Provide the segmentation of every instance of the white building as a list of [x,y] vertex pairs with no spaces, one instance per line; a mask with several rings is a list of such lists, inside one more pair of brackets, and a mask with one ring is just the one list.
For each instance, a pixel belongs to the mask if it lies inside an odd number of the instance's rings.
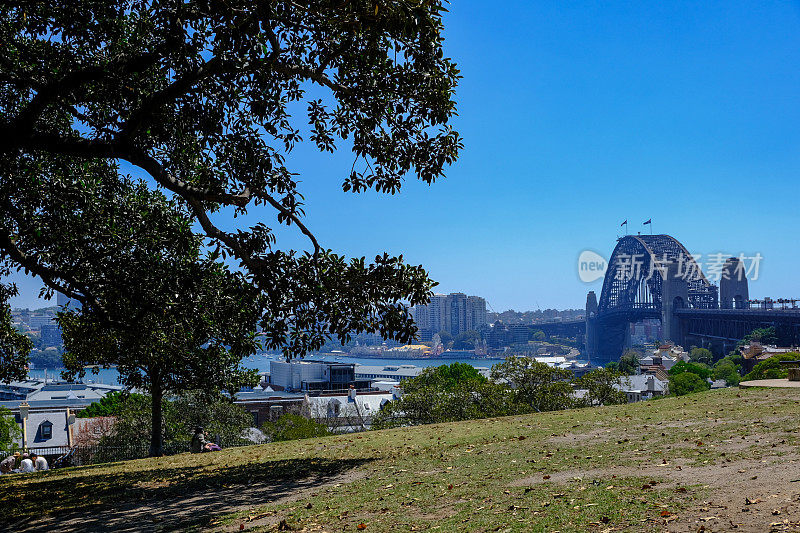
[[393,389],[389,392],[378,392],[358,393],[352,390],[350,394],[340,395],[334,395],[306,396],[301,409],[302,414],[325,425],[332,431],[341,433],[366,430],[370,428],[374,417],[388,402],[399,397],[400,393],[398,389]]
[[660,379],[652,375],[638,374],[640,375],[632,375],[623,377],[620,384],[615,386],[618,390],[622,390],[626,395],[629,402],[633,402],[650,399],[656,396],[665,396],[669,394],[669,382]]
[[[123,386],[91,383],[72,383],[38,379],[29,379],[23,381],[0,383],[0,406],[8,408],[21,428],[24,424],[28,448],[37,449],[70,445],[69,428],[70,416],[86,408],[92,403],[100,400],[112,391],[121,391]],[[28,417],[23,420],[20,407],[25,402],[28,406]]]
[[301,391],[318,391],[345,390],[351,387],[358,389],[369,387],[369,383],[356,379],[354,371],[355,364],[338,363],[324,361],[293,360],[289,361],[270,361],[270,384],[274,390]]

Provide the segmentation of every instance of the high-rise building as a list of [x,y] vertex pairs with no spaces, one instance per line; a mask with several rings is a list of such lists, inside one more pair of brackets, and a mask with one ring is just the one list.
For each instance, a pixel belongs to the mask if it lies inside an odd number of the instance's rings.
[[466,301],[467,309],[467,330],[471,330],[480,331],[482,327],[487,324],[487,319],[486,302],[484,298],[476,296],[469,296]]
[[434,295],[428,305],[414,306],[413,315],[420,331],[420,339],[429,341],[436,332],[445,331],[455,336],[467,331],[480,329],[487,322],[486,305],[485,299],[477,296],[468,296],[463,293],[452,293],[447,295],[441,294]]
[[43,324],[41,327],[41,335],[42,345],[45,347],[57,347],[63,344],[60,327],[56,324]]

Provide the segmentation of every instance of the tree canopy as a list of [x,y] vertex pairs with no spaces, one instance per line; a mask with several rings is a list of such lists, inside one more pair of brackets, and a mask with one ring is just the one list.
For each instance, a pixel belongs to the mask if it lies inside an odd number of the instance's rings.
[[707,365],[711,365],[713,362],[713,355],[711,351],[705,348],[700,348],[695,346],[691,348],[690,353],[690,358],[691,362],[704,364]]
[[629,375],[637,373],[639,366],[640,353],[635,350],[628,350],[620,357],[617,368],[623,375]]
[[[0,382],[25,379],[27,372],[27,362],[33,347],[31,339],[16,330],[11,322],[11,309],[7,300],[17,294],[17,288],[12,285],[0,283]],[[0,264],[0,277],[5,269]]]
[[16,442],[21,440],[22,434],[20,426],[16,421],[10,410],[5,407],[0,406],[0,451],[11,451],[15,450],[17,445]]
[[[417,332],[406,306],[427,302],[433,285],[423,268],[380,252],[371,263],[364,258],[347,259],[322,245],[305,222],[301,180],[292,167],[292,150],[303,141],[324,153],[343,148],[353,151],[353,165],[339,172],[343,191],[397,193],[407,175],[432,184],[456,158],[463,143],[449,123],[456,110],[453,95],[460,74],[443,50],[442,2],[340,2],[209,2],[201,0],[166,2],[76,0],[72,2],[25,2],[0,6],[0,258],[5,269],[18,268],[41,278],[49,295],[57,290],[82,303],[84,319],[70,318],[73,331],[113,330],[105,340],[148,329],[164,306],[131,305],[132,298],[115,301],[126,289],[151,283],[150,268],[178,264],[173,280],[201,271],[215,283],[220,261],[232,261],[241,273],[241,280],[258,291],[258,324],[268,349],[281,349],[288,358],[319,348],[331,335],[345,342],[352,333],[377,331],[385,337],[408,343]],[[272,225],[289,224],[309,240],[305,252],[280,249]],[[251,225],[221,223],[222,214],[243,215],[255,207],[272,209],[273,218]],[[17,365],[26,355],[25,347],[2,338],[2,367]]]
[[670,395],[679,396],[708,390],[710,387],[709,383],[695,373],[689,372],[685,372],[675,375],[670,375],[669,385]]
[[380,412],[373,423],[376,428],[423,424],[473,419],[511,414],[515,412],[511,396],[505,387],[491,382],[470,365],[456,362],[451,364],[425,368],[418,376],[404,380],[401,386],[403,393],[400,399],[389,402]]
[[604,368],[598,368],[590,371],[583,375],[575,381],[576,387],[587,391],[584,399],[584,403],[589,406],[598,405],[613,405],[627,403],[627,396],[620,386],[621,380],[624,375],[621,373],[612,369]]
[[535,412],[565,409],[574,406],[573,390],[571,382],[574,376],[570,370],[552,367],[528,357],[507,357],[505,361],[492,367],[491,374],[493,380],[511,385],[515,402],[523,405]]
[[698,376],[703,380],[708,379],[711,375],[711,369],[706,365],[699,363],[688,363],[684,361],[679,361],[669,369],[669,375],[673,376],[688,372],[688,373],[692,373]]
[[766,328],[756,328],[751,333],[746,335],[738,344],[741,346],[745,345],[752,341],[759,342],[763,344],[773,344],[777,343],[778,339],[775,327],[771,326]]

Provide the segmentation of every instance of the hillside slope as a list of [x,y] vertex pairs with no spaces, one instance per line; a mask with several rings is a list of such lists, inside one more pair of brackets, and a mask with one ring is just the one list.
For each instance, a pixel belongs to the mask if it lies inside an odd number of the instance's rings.
[[418,427],[240,448],[211,454],[178,456],[32,474],[0,477],[0,522],[19,531],[49,529],[64,531],[98,530],[137,531],[147,530],[206,529],[226,531],[288,529],[312,531],[522,531],[703,530],[775,531],[800,529],[800,456],[797,451],[800,392],[790,390],[730,389],[636,404]]

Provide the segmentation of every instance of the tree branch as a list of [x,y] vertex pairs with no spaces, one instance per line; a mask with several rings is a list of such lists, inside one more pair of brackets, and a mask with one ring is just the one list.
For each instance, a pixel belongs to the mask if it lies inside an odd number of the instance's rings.
[[49,153],[71,155],[82,157],[121,159],[140,167],[146,171],[163,187],[185,198],[193,197],[208,201],[243,207],[249,203],[252,195],[247,187],[241,194],[220,193],[194,186],[176,178],[166,171],[157,160],[143,151],[122,143],[97,139],[86,139],[78,137],[63,137],[59,135],[47,133],[39,133],[24,137],[15,137],[11,127],[0,127],[0,138],[6,141],[5,145],[11,148],[19,147],[33,151],[41,150]]
[[67,286],[56,281],[57,277],[63,279],[70,285],[75,286],[81,285],[69,276],[54,269],[40,264],[36,260],[19,249],[13,239],[5,232],[0,232],[0,246],[12,260],[24,268],[37,276],[50,288],[63,294],[79,301],[85,305],[90,305],[95,307],[102,312],[103,308],[94,296],[91,295],[89,291],[84,288],[82,293],[77,292]]
[[219,229],[212,223],[200,201],[195,198],[188,198],[187,201],[198,221],[206,234],[210,237],[216,239],[226,245],[245,266],[254,271],[256,267],[255,261],[242,248],[235,238],[231,235]]
[[165,104],[184,94],[193,86],[207,77],[221,72],[222,61],[219,57],[215,56],[194,70],[175,80],[168,86],[152,95],[136,110],[132,112],[120,129],[120,138],[127,138],[141,127],[143,122]]
[[176,178],[164,169],[160,162],[151,156],[140,150],[130,147],[125,147],[119,152],[118,157],[145,170],[162,186],[186,199],[197,199],[241,207],[247,206],[252,196],[248,188],[239,194],[220,193],[211,191],[207,189],[196,187]]
[[160,56],[152,52],[131,57],[120,57],[103,65],[95,65],[82,69],[73,71],[58,79],[54,80],[40,88],[27,106],[17,116],[14,122],[17,129],[23,134],[33,131],[35,124],[46,107],[58,98],[63,98],[65,94],[93,81],[98,81],[108,77],[110,73],[119,68],[123,74],[143,71],[157,61]]
[[272,197],[268,195],[258,195],[265,200],[277,210],[281,212],[297,225],[300,230],[312,243],[314,247],[314,257],[318,256],[321,250],[321,247],[313,234],[300,220],[296,213],[282,205],[282,204]]

